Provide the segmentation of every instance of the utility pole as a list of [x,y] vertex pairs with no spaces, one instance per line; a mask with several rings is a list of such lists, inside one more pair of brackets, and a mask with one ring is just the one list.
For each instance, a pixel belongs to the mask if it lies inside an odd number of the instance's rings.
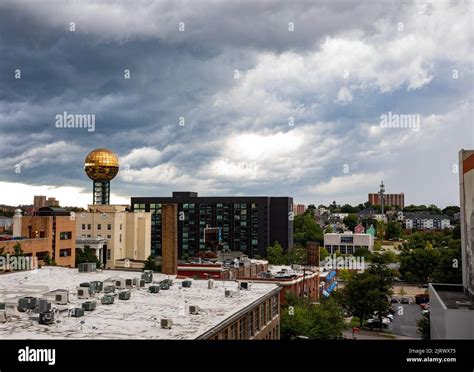
[[384,186],[383,181],[381,181],[379,193],[381,201],[381,210],[383,216],[384,214],[384,194],[385,190]]

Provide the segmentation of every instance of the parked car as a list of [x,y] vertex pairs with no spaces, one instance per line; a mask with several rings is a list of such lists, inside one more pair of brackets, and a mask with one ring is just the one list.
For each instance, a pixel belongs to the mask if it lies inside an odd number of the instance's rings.
[[391,303],[399,303],[399,301],[398,297],[394,297],[396,296],[392,297],[391,298]]
[[388,328],[389,322],[382,320],[382,322],[381,324],[379,320],[372,319],[370,319],[366,322],[365,326],[371,329],[372,330],[375,328],[381,329],[380,328],[384,329]]
[[409,304],[410,302],[408,298],[406,297],[402,297],[400,302],[403,304]]

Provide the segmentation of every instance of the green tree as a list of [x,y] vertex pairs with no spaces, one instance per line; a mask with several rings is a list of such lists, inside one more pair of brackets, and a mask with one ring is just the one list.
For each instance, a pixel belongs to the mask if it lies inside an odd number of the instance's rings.
[[326,248],[324,247],[320,247],[320,260],[322,261],[327,257],[330,255]]
[[439,249],[439,259],[437,265],[433,271],[431,278],[433,282],[442,283],[462,283],[461,255],[460,249]]
[[267,259],[270,265],[282,265],[286,264],[286,258],[282,247],[276,240],[271,246],[267,247]]
[[386,230],[386,225],[385,223],[381,221],[377,221],[376,226],[376,234],[378,239],[383,240],[385,236]]
[[281,324],[281,335],[282,339],[293,339],[296,337],[303,336],[312,339],[333,339],[340,338],[343,332],[347,327],[344,320],[344,315],[342,307],[333,299],[322,299],[319,304],[314,304],[307,300],[291,296],[291,299],[287,299],[287,305],[282,309]]
[[157,258],[153,255],[150,255],[145,262],[144,266],[144,270],[151,270],[155,272],[161,272],[161,266],[157,264],[156,259]]
[[387,223],[387,225],[386,234],[388,239],[398,239],[402,236],[403,232],[402,228],[399,222],[395,221],[391,221]]
[[24,256],[24,252],[23,251],[20,243],[16,243],[13,247],[15,257],[16,256]]
[[374,251],[380,251],[382,248],[382,244],[380,240],[375,240],[374,245]]
[[430,323],[429,312],[428,314],[424,314],[418,321],[417,319],[417,332],[421,335],[422,339],[427,340],[425,339],[430,339],[431,335],[430,334]]
[[92,249],[86,246],[83,250],[78,250],[77,254],[76,255],[76,263],[75,261],[76,267],[77,267],[79,263],[84,263],[89,262],[94,263],[94,261],[97,265],[97,267],[101,267],[101,263],[99,259],[97,257],[94,249]]
[[421,248],[417,248],[411,250],[403,249],[400,255],[400,268],[399,270],[404,279],[411,282],[424,282],[428,281],[438,264],[439,256],[438,250]]
[[461,233],[460,224],[456,224],[453,230],[452,238],[455,239],[461,239]]
[[305,265],[307,261],[307,250],[299,245],[295,245],[295,246],[287,251],[286,256],[286,263],[289,265],[295,264],[298,265]]
[[399,260],[399,258],[397,254],[392,251],[385,251],[383,255],[388,263],[397,263]]
[[294,233],[294,243],[302,246],[306,246],[307,242],[310,241],[318,242],[322,244],[324,240],[323,235],[323,231],[321,227],[315,220],[313,216],[309,213],[304,212],[304,214],[296,216],[293,221]]
[[343,223],[346,225],[347,229],[353,232],[355,227],[358,223],[358,219],[357,215],[353,214],[349,214],[348,216],[343,219]]

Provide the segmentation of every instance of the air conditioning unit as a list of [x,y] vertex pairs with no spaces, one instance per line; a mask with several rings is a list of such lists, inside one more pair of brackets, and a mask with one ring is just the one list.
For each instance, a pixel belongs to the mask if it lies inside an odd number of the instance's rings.
[[162,318],[161,321],[161,328],[167,329],[171,329],[172,327],[173,321],[171,319],[167,318]]
[[80,286],[82,288],[87,288],[90,294],[93,294],[95,291],[95,285],[90,282],[83,282],[85,283],[80,283],[79,287]]
[[149,270],[146,270],[142,273],[141,278],[142,279],[144,279],[146,283],[151,283],[153,280],[153,271]]
[[101,298],[101,303],[105,305],[110,305],[114,303],[114,296],[108,295],[106,295]]
[[122,300],[129,300],[131,296],[131,292],[129,291],[123,291],[119,293],[119,299]]
[[49,311],[47,312],[43,312],[39,314],[39,324],[48,325],[53,324],[54,322],[54,313]]
[[74,308],[73,310],[72,308],[71,315],[73,317],[80,317],[84,316],[85,312],[84,308]]
[[46,299],[38,299],[37,305],[37,309],[38,313],[43,313],[50,312],[51,310],[51,303]]
[[77,297],[80,299],[87,299],[91,297],[90,295],[90,291],[88,287],[80,287],[78,288],[77,289]]
[[87,301],[83,303],[82,304],[82,308],[86,311],[91,311],[95,310],[96,306],[96,302],[94,301]]
[[213,289],[214,285],[214,281],[213,279],[209,279],[208,282],[208,289]]
[[0,302],[0,310],[5,310],[5,303],[4,302]]
[[103,282],[101,281],[92,281],[91,283],[95,289],[95,292],[101,292],[103,289]]
[[56,292],[55,297],[55,303],[61,305],[67,305],[68,301],[68,292],[66,291],[62,291],[60,292]]
[[125,286],[126,288],[130,288],[133,287],[134,284],[132,283],[134,282],[133,279],[125,279]]
[[7,321],[6,311],[4,310],[0,310],[0,323],[6,323]]
[[97,268],[97,264],[95,263],[79,263],[78,266],[78,270],[80,273],[83,272],[95,272]]
[[248,290],[249,288],[249,283],[247,282],[239,282],[239,289],[242,290]]
[[168,290],[170,289],[170,285],[167,283],[162,283],[164,282],[160,283],[160,289],[163,290]]
[[172,286],[173,284],[173,283],[172,279],[165,279],[163,280],[159,283],[164,283],[168,285],[168,286]]
[[139,286],[140,288],[144,288],[146,283],[147,282],[143,279],[140,279],[139,282]]
[[189,307],[189,313],[195,315],[199,314],[200,310],[199,306],[192,305],[190,306]]
[[104,293],[106,294],[110,293],[114,293],[115,291],[115,286],[105,286],[103,289]]
[[23,312],[25,312],[30,309],[35,309],[37,301],[36,298],[27,296],[27,297],[20,298],[18,302],[18,311]]
[[235,294],[234,291],[230,290],[225,290],[225,297],[234,297]]
[[138,287],[139,285],[139,283],[140,279],[138,278],[133,278],[132,283],[133,287]]
[[125,280],[123,279],[117,279],[119,280],[115,280],[115,287],[121,289],[122,289],[126,287],[125,282]]
[[152,293],[159,293],[160,290],[160,286],[154,285],[153,285],[149,287],[149,292]]
[[190,288],[192,284],[192,281],[190,280],[184,280],[182,283],[182,287],[185,288]]

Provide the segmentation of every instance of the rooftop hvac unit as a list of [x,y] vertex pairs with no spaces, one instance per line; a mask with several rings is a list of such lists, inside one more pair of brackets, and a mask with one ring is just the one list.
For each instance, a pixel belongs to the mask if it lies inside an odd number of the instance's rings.
[[80,286],[82,288],[88,288],[90,294],[91,294],[95,293],[96,287],[96,285],[92,282],[83,282],[85,283],[80,283],[79,287]]
[[91,311],[95,310],[96,306],[96,302],[94,301],[87,301],[83,303],[82,304],[82,308],[86,311]]
[[103,290],[105,294],[112,293],[116,292],[115,291],[115,286],[105,286]]
[[119,299],[122,300],[129,300],[131,296],[131,295],[130,291],[123,291],[119,293]]
[[37,306],[38,311],[40,314],[43,313],[50,312],[51,310],[51,303],[46,299],[38,299]]
[[61,305],[67,305],[68,301],[68,292],[66,291],[62,292],[57,292],[55,295],[55,303]]
[[212,289],[214,286],[214,281],[213,279],[209,279],[208,282],[208,289]]
[[48,325],[53,324],[54,322],[54,313],[50,311],[46,312],[41,312],[39,315],[39,324]]
[[27,296],[29,297],[24,297],[19,299],[18,304],[18,311],[23,312],[25,312],[30,309],[35,309],[36,307],[36,302],[37,304],[36,298]]
[[151,283],[153,280],[153,271],[149,270],[146,270],[142,273],[141,278],[142,279],[144,279],[146,283]]
[[101,303],[105,305],[110,305],[114,303],[114,296],[108,295],[106,295],[101,298]]
[[73,317],[80,317],[84,316],[85,312],[84,308],[74,308],[73,310],[72,308],[71,315]]
[[168,290],[170,289],[170,285],[167,283],[160,283],[160,289],[163,290]]
[[239,289],[242,290],[248,290],[249,288],[249,283],[247,282],[240,282],[239,285]]
[[3,302],[1,303],[0,304],[0,310],[5,310],[5,303]]
[[96,263],[79,263],[78,266],[78,271],[81,272],[95,272],[97,267]]
[[134,287],[138,287],[139,285],[139,283],[140,279],[138,278],[133,278],[132,283],[132,284]]
[[130,288],[133,286],[133,279],[125,279],[125,287]]
[[5,310],[0,310],[0,323],[6,323],[7,319],[6,312]]
[[190,280],[184,280],[182,283],[182,287],[185,288],[190,288],[192,284],[192,281]]
[[103,289],[103,282],[101,281],[92,281],[91,283],[94,287],[95,288],[95,292],[101,292]]
[[172,279],[165,279],[160,282],[161,283],[165,283],[169,285],[167,286],[172,286],[173,284],[173,283]]
[[162,318],[161,321],[161,328],[167,329],[171,329],[173,323],[171,319],[167,318]]
[[160,286],[154,285],[153,285],[149,287],[149,292],[152,293],[159,293],[160,290]]
[[145,279],[140,279],[139,282],[139,286],[140,288],[144,288],[146,283]]
[[89,288],[85,287],[81,287],[77,288],[77,297],[80,299],[87,299],[91,297]]
[[126,287],[125,283],[125,279],[119,279],[115,280],[115,287],[121,289],[125,288]]
[[199,306],[192,305],[190,306],[189,307],[189,313],[195,315],[199,314],[200,310]]
[[235,295],[233,291],[229,290],[225,290],[225,297],[234,297],[234,295]]

